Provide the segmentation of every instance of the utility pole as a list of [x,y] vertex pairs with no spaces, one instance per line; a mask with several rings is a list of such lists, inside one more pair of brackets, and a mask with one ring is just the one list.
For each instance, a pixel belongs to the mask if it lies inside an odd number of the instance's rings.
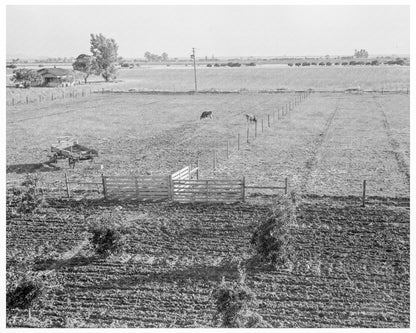
[[192,52],[193,52],[191,56],[191,59],[193,59],[194,71],[195,88],[195,92],[197,92],[197,84],[196,67],[196,63],[195,52],[195,48],[192,48]]

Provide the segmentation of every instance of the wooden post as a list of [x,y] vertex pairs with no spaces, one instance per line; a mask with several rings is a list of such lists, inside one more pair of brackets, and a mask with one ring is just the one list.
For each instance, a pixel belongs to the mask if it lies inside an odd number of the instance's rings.
[[133,177],[135,178],[135,187],[137,199],[139,196],[139,190],[138,181],[137,177]]
[[362,202],[362,207],[365,207],[365,202],[366,186],[366,180],[364,180],[363,183],[363,187]]
[[249,126],[247,129],[247,143],[249,143]]
[[238,150],[240,150],[240,135],[238,132]]
[[208,184],[208,180],[206,180],[206,202],[208,202],[209,190]]
[[106,183],[105,178],[103,174],[101,174],[102,178],[103,190],[104,199],[107,199],[107,194]]
[[12,104],[14,107],[15,102],[14,104],[14,98],[12,98]]
[[197,171],[196,176],[198,180],[199,178],[199,174],[200,162],[198,157],[197,159]]
[[174,186],[173,181],[171,173],[168,177],[169,187],[169,200],[173,201],[174,190]]
[[262,117],[262,134],[264,130],[264,122]]
[[245,176],[243,176],[242,183],[242,201],[245,202]]
[[227,138],[227,152],[226,150],[227,155],[227,159],[229,159],[229,141]]
[[215,173],[216,167],[216,152],[214,149],[213,160],[213,169]]
[[52,92],[51,94],[51,100],[53,101],[54,100],[54,96]]
[[268,113],[268,127],[270,127],[270,116]]
[[30,103],[29,102],[28,96],[26,96],[26,104]]
[[288,180],[286,176],[285,181],[285,194],[287,194],[288,190]]
[[66,172],[65,174],[65,182],[66,186],[67,198],[70,199],[70,191],[68,179]]

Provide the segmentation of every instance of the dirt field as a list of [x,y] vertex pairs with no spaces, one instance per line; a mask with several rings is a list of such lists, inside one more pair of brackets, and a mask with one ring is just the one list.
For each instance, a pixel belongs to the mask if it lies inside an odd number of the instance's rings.
[[[274,327],[409,327],[409,149],[409,94],[312,94],[282,119],[277,119],[277,111],[295,98],[293,94],[246,94],[180,95],[95,95],[89,98],[36,105],[22,105],[7,108],[7,187],[22,180],[27,173],[39,173],[43,183],[62,188],[65,171],[73,179],[98,179],[100,174],[158,174],[176,171],[200,157],[200,178],[245,176],[248,184],[279,185],[288,177],[291,190],[298,194],[297,221],[290,229],[295,258],[291,266],[274,271],[260,265],[248,273],[247,283],[257,296],[256,311]],[[170,203],[115,204],[102,202],[58,202],[34,216],[9,217],[7,221],[7,272],[32,269],[44,273],[48,288],[43,305],[33,310],[31,320],[27,321],[27,311],[14,310],[7,313],[8,326],[56,327],[210,327],[215,309],[210,293],[223,276],[230,281],[237,278],[235,259],[251,255],[250,240],[254,227],[266,217],[269,205],[275,204],[276,197],[250,192],[246,203],[227,205],[182,205]],[[123,254],[104,260],[79,250],[85,245],[88,220],[99,220],[104,212],[119,210],[128,233]],[[97,149],[101,155],[94,163],[80,162],[72,171],[64,161],[54,168],[43,163],[57,136],[75,135],[81,144]],[[254,113],[259,120],[257,127],[258,136],[254,139],[254,125],[250,125],[250,144],[245,143],[247,127],[245,113]],[[360,207],[361,183],[367,179],[368,195],[387,198],[382,202],[371,197],[366,208]],[[214,110],[214,120],[199,120],[200,113]],[[214,172],[212,166],[214,149],[218,158],[218,169]],[[225,153],[227,138],[232,156],[227,161]],[[273,124],[267,127],[267,116],[275,113]],[[241,149],[237,151],[237,133],[241,134]]]
[[[105,260],[75,252],[86,238],[86,221],[116,207],[101,202],[100,205],[57,207],[60,218],[11,219],[7,226],[8,269],[34,269],[44,273],[51,282],[43,306],[31,312],[35,320],[27,321],[26,312],[17,310],[8,312],[8,321],[10,326],[68,327],[211,327],[215,307],[209,293],[218,285],[223,276],[229,281],[237,278],[235,259],[251,254],[249,244],[254,225],[265,216],[267,209],[264,205],[245,204],[227,205],[182,205],[166,203],[158,204],[123,205],[123,222],[129,231],[123,254]],[[255,310],[274,327],[409,327],[409,211],[404,208],[371,204],[364,208],[357,207],[355,201],[311,198],[299,205],[297,223],[291,229],[295,261],[291,266],[274,271],[266,266],[259,266],[248,272],[247,284],[257,296]],[[33,264],[33,257],[47,258],[58,258]]]

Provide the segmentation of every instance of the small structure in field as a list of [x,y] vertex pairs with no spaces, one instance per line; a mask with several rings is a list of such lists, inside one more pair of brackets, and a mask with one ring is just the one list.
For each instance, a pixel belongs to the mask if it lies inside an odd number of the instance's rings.
[[42,76],[44,81],[43,84],[44,86],[53,87],[71,86],[75,84],[76,80],[76,76],[74,71],[68,69],[60,68],[43,68],[38,70],[38,73]]

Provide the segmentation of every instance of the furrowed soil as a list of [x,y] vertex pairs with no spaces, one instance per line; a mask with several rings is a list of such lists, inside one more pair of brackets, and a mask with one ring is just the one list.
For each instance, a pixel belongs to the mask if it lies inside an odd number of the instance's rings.
[[[37,174],[44,190],[58,189],[65,195],[64,173],[73,181],[99,181],[101,175],[152,174],[168,174],[200,159],[200,178],[246,178],[247,185],[281,185],[288,178],[290,190],[299,196],[296,224],[290,227],[294,258],[293,264],[275,271],[260,264],[248,272],[247,283],[257,296],[256,311],[274,327],[409,327],[409,175],[410,140],[409,94],[312,94],[283,116],[287,103],[294,100],[295,94],[245,94],[154,95],[114,94],[34,105],[18,105],[7,109],[7,188],[19,183],[29,174]],[[27,310],[7,311],[7,324],[11,327],[211,327],[215,308],[210,293],[224,277],[227,281],[237,279],[236,258],[251,256],[250,240],[255,227],[267,217],[269,206],[277,205],[276,191],[248,190],[246,203],[226,205],[201,205],[165,203],[107,203],[101,200],[54,201],[34,215],[7,215],[7,273],[31,270],[45,275],[48,284],[44,304],[32,310],[32,320],[27,320]],[[98,221],[110,210],[122,214],[120,221],[128,230],[123,253],[102,259],[87,251],[88,223],[92,220]],[[64,160],[55,165],[46,163],[51,144],[62,135],[76,136],[81,144],[98,150],[101,156],[92,163],[80,162],[73,171]],[[367,180],[368,204],[361,208],[362,180]],[[257,129],[246,121],[246,113],[256,114]],[[202,111],[213,111],[214,119],[199,120]],[[75,200],[85,196],[82,190],[72,192]],[[102,188],[97,186],[95,197],[102,198]],[[214,150],[217,158],[217,169],[213,170]],[[225,156],[228,139],[230,157]],[[240,150],[236,144],[240,133]]]
[[[200,205],[183,205],[170,203],[125,205],[121,209],[104,202],[71,204],[55,202],[56,216],[10,218],[7,223],[7,269],[30,269],[53,276],[59,287],[49,286],[42,306],[31,311],[36,323],[27,321],[27,312],[23,310],[8,310],[8,326],[64,327],[210,327],[216,309],[210,294],[224,277],[227,281],[238,279],[236,259],[251,256],[250,241],[255,226],[266,217],[268,211],[264,204]],[[297,222],[290,227],[294,259],[291,265],[275,270],[261,263],[247,273],[247,284],[258,297],[252,308],[274,327],[409,327],[409,212],[406,208],[369,203],[364,209],[351,199],[317,198],[311,197],[302,201],[297,210]],[[85,252],[81,255],[77,252],[87,237],[86,222],[116,208],[123,214],[122,222],[128,231],[123,254],[103,259]],[[56,259],[31,261],[33,257],[47,258],[54,250]]]

